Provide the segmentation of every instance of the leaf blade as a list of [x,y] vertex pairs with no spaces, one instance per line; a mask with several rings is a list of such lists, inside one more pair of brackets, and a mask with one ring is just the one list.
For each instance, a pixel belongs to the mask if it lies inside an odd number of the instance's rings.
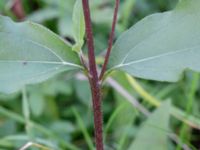
[[171,105],[170,101],[166,101],[168,102],[165,102],[154,112],[150,116],[146,122],[145,122],[143,127],[140,130],[136,138],[129,148],[129,150],[147,150],[145,149],[154,150],[167,150],[167,133],[164,133],[169,130],[168,124],[169,126],[170,112]]
[[79,52],[81,49],[84,43],[85,29],[85,23],[84,16],[83,12],[82,3],[80,0],[76,0],[74,7],[72,19],[73,21],[73,30],[75,42],[76,42],[74,46],[73,45],[73,50]]
[[109,71],[116,69],[125,71],[134,76],[149,79],[163,81],[177,81],[184,70],[188,69],[188,68],[196,71],[200,71],[200,65],[197,63],[200,58],[200,54],[199,51],[200,47],[199,38],[200,32],[199,28],[200,22],[198,21],[200,18],[200,12],[197,8],[200,4],[199,0],[182,0],[178,5],[175,10],[163,13],[160,13],[148,16],[124,33],[117,41],[113,48],[109,64]]
[[56,74],[65,71],[70,70],[81,69],[80,61],[77,55],[71,49],[71,45],[60,38],[55,34],[49,30],[37,24],[30,22],[15,23],[10,19],[6,17],[0,16],[0,82],[2,83],[0,86],[0,92],[7,92],[5,93],[13,92],[21,88],[24,84],[28,84],[35,83],[43,81]]

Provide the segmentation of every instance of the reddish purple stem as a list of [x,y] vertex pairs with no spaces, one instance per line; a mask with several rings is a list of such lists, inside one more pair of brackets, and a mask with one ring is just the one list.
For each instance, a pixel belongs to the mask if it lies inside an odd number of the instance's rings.
[[93,105],[94,117],[95,136],[96,150],[103,150],[103,131],[102,127],[103,123],[102,122],[103,116],[101,110],[101,88],[99,83],[97,69],[95,60],[94,45],[92,29],[90,13],[89,5],[88,0],[82,0],[84,14],[86,29],[87,40],[88,48],[89,69],[89,80],[91,88]]
[[101,93],[101,89],[100,80],[102,79],[105,72],[106,68],[109,58],[112,46],[117,18],[118,9],[120,0],[116,0],[116,4],[113,18],[112,29],[109,40],[108,44],[108,48],[107,53],[105,57],[105,61],[99,78],[98,75],[96,63],[95,59],[94,42],[93,37],[91,20],[89,4],[88,0],[82,0],[84,15],[86,30],[87,41],[88,49],[89,69],[89,80],[91,88],[94,116],[95,139],[96,146],[96,150],[104,150],[103,141],[103,128],[102,130],[103,122],[102,124],[103,117],[101,109],[101,98],[102,100]]
[[17,19],[21,20],[24,19],[25,15],[25,13],[22,5],[22,1],[20,0],[13,0],[13,5],[11,9],[13,13],[14,13],[17,18]]
[[106,54],[104,63],[102,68],[101,73],[99,77],[99,80],[102,80],[103,77],[106,70],[106,69],[109,59],[112,47],[114,37],[115,29],[117,21],[117,17],[119,6],[120,0],[116,0],[114,14],[113,19],[112,28],[108,42],[108,47],[107,52]]

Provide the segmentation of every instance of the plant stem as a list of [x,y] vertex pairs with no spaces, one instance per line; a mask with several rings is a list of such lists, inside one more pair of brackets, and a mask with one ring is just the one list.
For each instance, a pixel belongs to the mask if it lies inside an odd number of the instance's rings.
[[116,0],[115,5],[114,15],[113,17],[112,28],[108,42],[108,47],[107,52],[105,58],[105,59],[101,72],[99,79],[99,80],[103,80],[102,79],[106,70],[106,67],[108,63],[112,47],[114,37],[115,29],[117,21],[117,17],[119,6],[119,4],[120,0]]
[[22,5],[22,1],[20,0],[13,0],[13,4],[11,9],[16,16],[18,20],[19,18],[20,20],[24,18],[25,17],[25,13]]
[[88,48],[89,69],[89,80],[91,88],[93,105],[94,117],[95,138],[96,146],[96,150],[103,150],[103,139],[102,132],[103,134],[102,124],[103,116],[101,110],[101,88],[99,83],[97,69],[95,60],[94,45],[92,29],[90,13],[89,4],[88,0],[82,0],[84,15],[85,23],[86,27],[86,31]]

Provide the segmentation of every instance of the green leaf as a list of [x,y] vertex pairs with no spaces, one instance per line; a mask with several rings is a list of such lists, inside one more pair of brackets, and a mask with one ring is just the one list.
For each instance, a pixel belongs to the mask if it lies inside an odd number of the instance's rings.
[[0,92],[13,92],[21,88],[23,85],[28,84],[40,82],[47,79],[52,76],[63,71],[81,69],[79,58],[75,52],[71,51],[71,45],[60,38],[49,30],[37,24],[30,22],[16,23],[6,17],[0,16],[0,84]]
[[66,0],[43,0],[46,4],[44,8],[40,10],[36,11],[29,16],[28,15],[28,19],[38,23],[43,23],[46,21],[51,20],[56,18],[57,22],[55,23],[58,25],[58,29],[59,35],[63,36],[64,37],[68,37],[72,38],[73,37],[72,16],[73,8],[75,1],[76,0],[68,0],[66,6]]
[[200,62],[199,64],[200,56],[200,20],[200,0],[182,0],[174,10],[168,12],[151,15],[145,18],[127,31],[119,38],[113,48],[110,59],[109,66],[109,71],[116,69],[124,71],[128,73],[137,77],[162,81],[177,81],[182,73],[185,69],[190,69],[196,71],[200,71]]
[[33,115],[36,117],[40,116],[43,112],[45,109],[45,97],[39,92],[35,93],[37,92],[30,92],[29,97],[29,106]]
[[73,28],[72,19],[70,15],[68,14],[63,15],[65,16],[60,15],[60,17],[58,19],[58,29],[59,35],[61,35],[63,37],[68,37],[72,38],[73,36],[73,30],[72,30]]
[[88,84],[87,80],[75,80],[74,84],[75,92],[76,90],[76,95],[80,101],[84,104],[89,107],[90,105],[91,95],[89,82]]
[[28,20],[31,20],[38,23],[41,23],[47,20],[53,19],[59,17],[59,13],[58,10],[57,10],[53,8],[46,8],[36,11],[30,15],[28,16]]
[[76,0],[76,2],[74,6],[73,16],[72,21],[73,19],[73,28],[74,38],[76,43],[73,48],[73,50],[79,52],[81,49],[84,43],[85,29],[85,24],[83,11],[82,4],[81,0]]
[[93,9],[91,16],[92,17],[92,21],[96,24],[101,24],[99,25],[107,24],[107,25],[111,23],[113,18],[113,8],[106,7],[102,9],[96,8],[97,9]]
[[140,130],[136,138],[129,148],[128,150],[167,150],[168,144],[167,139],[168,141],[167,132],[169,131],[169,127],[170,111],[171,105],[170,101],[166,101],[154,112],[150,115],[148,119]]

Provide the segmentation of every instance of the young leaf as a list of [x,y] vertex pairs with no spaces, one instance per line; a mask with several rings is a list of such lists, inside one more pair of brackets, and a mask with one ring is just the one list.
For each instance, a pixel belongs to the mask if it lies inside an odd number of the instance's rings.
[[85,24],[83,11],[82,7],[82,3],[81,0],[76,0],[75,6],[74,7],[73,16],[72,21],[73,19],[73,28],[74,36],[76,44],[74,45],[73,50],[79,52],[81,49],[84,43],[85,29]]
[[39,25],[30,22],[16,23],[10,19],[6,17],[0,16],[0,84],[0,92],[13,92],[19,89],[25,84],[35,83],[41,81],[45,80],[54,75],[60,72],[70,70],[79,69],[81,68],[79,58],[72,50],[71,46],[63,40],[47,29]]
[[151,115],[140,130],[136,138],[128,150],[167,150],[167,133],[169,129],[168,125],[170,117],[170,110],[171,104],[170,106],[170,101],[166,101],[168,102],[163,103],[160,108],[159,108],[154,112]]
[[200,71],[200,62],[199,64],[200,56],[200,4],[200,0],[181,0],[175,10],[163,13],[154,14],[145,18],[127,31],[119,38],[113,48],[110,59],[109,66],[110,71],[116,69],[124,71],[129,73],[137,77],[162,81],[177,81],[181,73],[186,69],[191,69],[196,71]]

